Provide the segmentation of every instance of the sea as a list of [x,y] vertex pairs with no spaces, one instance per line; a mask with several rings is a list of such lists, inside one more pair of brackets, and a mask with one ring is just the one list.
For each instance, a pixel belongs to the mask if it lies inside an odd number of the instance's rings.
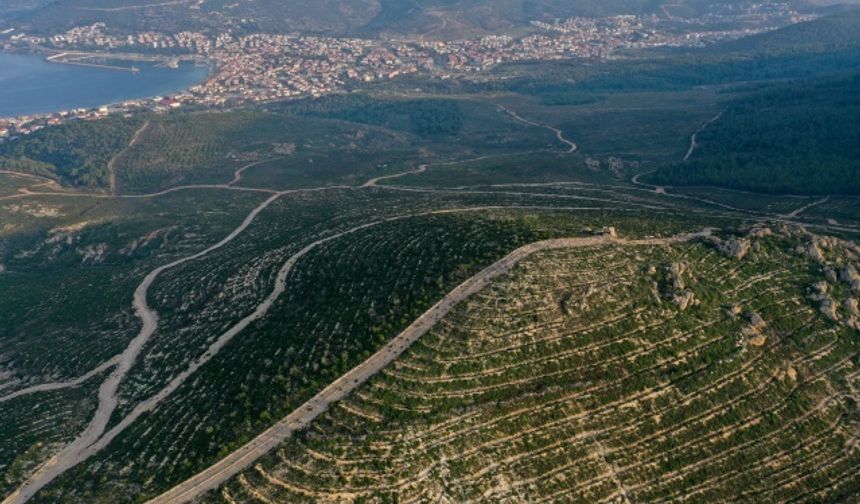
[[166,95],[184,90],[206,79],[209,69],[186,62],[181,63],[178,68],[165,68],[149,62],[119,63],[127,67],[134,66],[140,70],[136,73],[48,62],[43,55],[0,53],[0,118],[42,113],[56,112],[78,108],[90,108],[132,99]]

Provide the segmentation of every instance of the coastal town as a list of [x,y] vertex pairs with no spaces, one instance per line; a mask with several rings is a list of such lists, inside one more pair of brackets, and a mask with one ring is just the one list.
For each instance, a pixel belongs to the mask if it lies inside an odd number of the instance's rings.
[[[601,18],[571,18],[550,23],[534,21],[532,33],[519,37],[496,35],[453,41],[418,38],[399,40],[292,35],[222,33],[213,35],[187,31],[174,34],[147,32],[130,35],[112,34],[110,27],[102,23],[79,27],[51,36],[39,36],[10,32],[0,36],[0,46],[5,50],[35,50],[49,54],[50,62],[133,70],[137,67],[116,67],[94,62],[136,60],[152,61],[174,68],[182,61],[211,65],[212,71],[205,81],[175,95],[137,99],[92,109],[81,109],[46,114],[0,119],[0,141],[72,119],[97,120],[114,113],[129,114],[139,110],[165,112],[184,106],[221,107],[293,99],[314,98],[413,75],[438,79],[471,78],[502,64],[527,61],[622,58],[625,51],[670,47],[697,47],[724,40],[736,39],[810,18],[781,4],[766,3],[741,12],[711,13],[707,19],[684,19],[687,29],[666,29],[666,23],[673,24],[671,11],[663,17],[626,15]],[[731,29],[709,28],[740,17],[746,20],[744,27]]]

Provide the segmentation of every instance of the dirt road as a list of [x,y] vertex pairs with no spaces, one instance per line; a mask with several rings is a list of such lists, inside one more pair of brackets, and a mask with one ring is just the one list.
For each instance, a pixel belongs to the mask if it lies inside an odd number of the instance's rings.
[[18,397],[34,393],[58,390],[75,387],[79,386],[93,377],[114,366],[118,361],[118,356],[105,362],[83,375],[67,381],[61,382],[47,383],[36,385],[19,390],[0,398],[0,403],[14,399]]
[[156,330],[158,319],[157,313],[148,306],[147,294],[151,285],[162,272],[190,261],[196,260],[217,250],[229,243],[245,230],[263,210],[280,197],[280,193],[270,197],[253,209],[246,217],[243,222],[221,241],[200,252],[158,267],[149,273],[135,290],[133,304],[136,314],[143,321],[143,326],[138,334],[117,358],[114,370],[99,388],[97,410],[87,427],[77,438],[55,455],[35,472],[26,482],[13,493],[3,500],[3,504],[23,504],[39,490],[65,471],[81,462],[96,451],[93,447],[103,436],[106,426],[117,405],[118,399],[117,393],[120,383],[133,365],[145,344]]
[[724,112],[720,112],[720,113],[704,123],[701,127],[692,134],[689,148],[686,154],[683,159],[684,162],[688,161],[695,151],[698,146],[697,139],[697,135],[703,131],[709,126],[716,121],[720,119]]
[[[133,305],[136,313],[143,323],[141,330],[121,354],[81,377],[69,382],[44,385],[46,391],[75,386],[99,371],[116,365],[114,370],[100,387],[98,395],[99,400],[97,410],[86,428],[77,438],[46,462],[16,491],[3,500],[1,504],[21,504],[27,501],[39,490],[67,470],[85,460],[105,447],[143,414],[152,410],[201,367],[215,356],[231,339],[254,321],[264,316],[286,288],[287,277],[298,260],[320,245],[352,233],[385,223],[423,215],[482,210],[492,207],[476,207],[465,209],[451,209],[396,216],[360,225],[313,242],[289,258],[278,273],[272,293],[251,313],[218,337],[201,356],[175,377],[162,389],[139,404],[116,425],[105,433],[106,426],[118,404],[118,387],[136,361],[142,349],[154,333],[158,323],[157,313],[147,304],[148,289],[161,273],[187,262],[198,259],[226,245],[244,231],[263,210],[280,197],[291,192],[303,192],[308,190],[296,190],[276,193],[255,208],[236,229],[218,243],[200,252],[157,268],[148,274],[135,291]],[[29,393],[41,391],[38,385],[12,394],[16,397]]]
[[190,501],[219,486],[249,466],[256,460],[274,448],[293,433],[307,425],[325,411],[332,403],[342,399],[393,361],[451,311],[456,305],[484,288],[496,278],[507,273],[522,260],[537,252],[574,247],[588,247],[613,244],[622,245],[662,245],[687,241],[710,234],[710,229],[698,233],[682,235],[674,237],[637,240],[612,239],[609,235],[575,238],[566,238],[537,242],[521,247],[483,270],[458,286],[428,310],[383,348],[369,358],[329,385],[319,393],[273,426],[217,463],[161,495],[147,502],[147,504],[178,504]]
[[561,142],[569,146],[567,153],[575,153],[578,149],[578,145],[566,138],[561,130],[552,126],[546,124],[540,123],[524,118],[514,111],[501,105],[496,105],[500,111],[503,111],[515,119],[529,125],[542,128],[547,129],[555,133],[557,139]]
[[379,177],[373,178],[369,180],[359,187],[361,188],[376,187],[380,181],[398,178],[408,175],[415,174],[419,174],[423,173],[427,170],[428,164],[421,164],[417,169]]
[[117,186],[116,171],[115,167],[116,161],[124,155],[139,142],[140,137],[143,133],[150,125],[150,121],[147,120],[134,134],[128,145],[121,151],[115,155],[108,161],[107,166],[109,173],[109,186],[111,194],[117,194]]
[[251,168],[265,163],[277,161],[284,158],[272,158],[270,159],[265,159],[256,161],[245,165],[241,167],[234,172],[234,176],[232,180],[225,185],[227,186],[232,186],[240,182],[245,171]]
[[804,212],[810,208],[826,203],[830,200],[830,196],[825,196],[825,197],[800,207],[786,214],[781,215],[783,218],[792,219],[797,217]]

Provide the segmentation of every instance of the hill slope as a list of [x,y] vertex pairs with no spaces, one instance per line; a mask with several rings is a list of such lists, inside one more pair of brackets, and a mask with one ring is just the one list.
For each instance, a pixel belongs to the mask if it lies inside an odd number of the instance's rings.
[[[26,16],[20,24],[28,31],[49,32],[101,21],[119,30],[179,31],[189,29],[245,29],[254,31],[283,32],[301,31],[334,34],[364,34],[420,35],[425,34],[455,38],[526,26],[531,20],[549,20],[574,16],[606,16],[611,15],[660,13],[661,2],[654,0],[406,0],[255,0],[177,0],[166,2],[159,0],[58,0]],[[687,13],[694,14],[709,3],[702,0],[687,0],[682,2]]]
[[831,15],[810,21],[787,26],[778,30],[748,37],[715,46],[714,51],[726,52],[741,51],[761,53],[767,53],[797,51],[830,51],[860,46],[860,10],[852,10]]
[[[663,246],[616,246],[537,253],[507,276],[463,304],[380,375],[314,422],[308,429],[203,501],[232,503],[333,502],[732,502],[754,499],[763,502],[840,502],[857,492],[856,402],[858,342],[852,329],[825,319],[806,295],[808,285],[823,278],[809,258],[792,250],[809,237],[785,235],[753,240],[755,251],[741,259],[728,258],[704,243]],[[834,296],[846,286],[832,286]]]
[[844,78],[806,81],[778,85],[749,97],[733,100],[722,117],[697,136],[699,147],[689,161],[660,169],[650,179],[656,183],[675,185],[713,185],[766,192],[809,194],[860,194],[860,94],[860,73]]

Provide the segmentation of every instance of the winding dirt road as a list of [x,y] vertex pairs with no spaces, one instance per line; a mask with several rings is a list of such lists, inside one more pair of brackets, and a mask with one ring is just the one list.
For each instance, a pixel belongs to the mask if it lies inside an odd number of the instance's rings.
[[3,504],[23,504],[39,490],[65,471],[79,463],[95,452],[93,445],[102,438],[106,426],[117,405],[118,400],[117,393],[120,383],[136,360],[142,349],[157,328],[158,317],[156,312],[150,308],[146,299],[149,288],[158,276],[164,271],[205,256],[229,243],[244,231],[254,221],[255,217],[283,194],[278,193],[270,197],[253,209],[239,226],[219,242],[202,251],[161,266],[150,272],[135,290],[133,305],[136,313],[143,323],[141,330],[124,351],[117,357],[114,370],[102,384],[99,389],[97,410],[85,430],[73,441],[43,465],[20,487],[13,493],[3,500]]
[[575,153],[578,149],[578,145],[566,138],[561,130],[550,125],[533,121],[525,118],[521,116],[516,112],[506,107],[496,104],[497,108],[517,120],[529,125],[542,128],[547,129],[555,133],[557,139],[561,142],[569,146],[567,153]]
[[245,165],[237,169],[234,173],[233,179],[225,185],[227,186],[233,186],[241,181],[243,175],[245,171],[251,168],[265,163],[277,161],[284,158],[273,158],[271,159],[265,159],[256,161]]
[[517,249],[459,285],[423,314],[381,350],[330,384],[320,392],[273,426],[217,463],[161,495],[147,502],[147,504],[178,504],[188,502],[219,486],[274,448],[294,432],[303,428],[325,411],[333,403],[345,397],[397,358],[461,302],[483,289],[495,279],[507,273],[522,260],[537,252],[557,249],[606,245],[661,245],[684,242],[709,235],[710,229],[701,232],[673,237],[636,240],[614,239],[608,235],[589,237],[556,239],[536,242]]
[[77,386],[103,370],[116,367],[99,388],[97,409],[91,421],[80,435],[45,463],[18,489],[3,500],[1,504],[23,504],[42,488],[62,474],[107,446],[110,442],[143,414],[152,410],[214,356],[235,336],[256,320],[264,316],[286,288],[287,277],[299,259],[320,245],[350,234],[385,223],[425,215],[494,209],[499,207],[474,207],[463,209],[449,209],[397,216],[360,225],[311,243],[288,259],[278,273],[272,293],[251,313],[221,335],[209,346],[206,352],[170,381],[168,385],[139,404],[115,426],[105,432],[107,424],[118,404],[118,390],[120,384],[157,328],[158,320],[157,312],[148,306],[147,295],[152,284],[164,271],[203,257],[228,244],[243,232],[262,211],[283,195],[308,190],[295,190],[276,193],[256,207],[246,216],[245,220],[226,237],[217,243],[202,251],[156,268],[147,275],[135,291],[133,305],[136,313],[143,323],[141,330],[122,353],[81,377],[65,382],[39,385],[18,391],[8,396],[5,400],[31,393]]
[[[12,196],[46,195],[116,198],[150,198],[189,189],[223,189],[265,193],[271,195],[251,211],[240,225],[218,243],[200,252],[157,268],[147,275],[134,293],[134,308],[144,327],[121,354],[83,376],[67,382],[34,386],[0,398],[0,402],[26,394],[75,386],[112,367],[113,371],[99,389],[99,403],[96,413],[85,430],[73,441],[48,461],[20,488],[3,500],[3,504],[21,504],[62,473],[102,449],[141,415],[152,410],[181,385],[184,381],[218,353],[231,339],[254,321],[264,316],[285,289],[287,278],[298,260],[320,245],[352,233],[387,222],[428,214],[478,210],[497,207],[481,207],[445,210],[393,217],[361,225],[313,242],[288,259],[278,273],[273,291],[254,311],[217,338],[207,350],[160,391],[142,402],[115,426],[105,433],[107,423],[116,408],[119,385],[156,329],[158,320],[157,314],[147,303],[147,291],[160,274],[166,270],[200,258],[228,244],[246,229],[262,211],[283,195],[293,193],[357,187],[341,186],[283,191],[235,186],[246,169],[269,160],[261,160],[238,169],[229,183],[180,186],[149,194],[121,195],[73,193],[30,192]],[[460,285],[425,313],[383,349],[333,383],[301,407],[253,440],[218,463],[155,499],[150,503],[185,502],[221,484],[319,415],[333,402],[339,400],[391,362],[449,312],[458,303],[485,287],[490,281],[507,272],[525,257],[542,250],[602,245],[613,243],[623,245],[652,245],[691,240],[702,233],[672,238],[647,240],[613,240],[608,237],[572,238],[540,242],[520,248]],[[502,110],[524,123],[554,131],[560,141],[570,146],[569,153],[577,150],[577,145],[566,139],[559,129],[522,118],[512,111],[500,106]],[[380,181],[425,172],[429,166],[425,164],[414,170],[370,179],[359,187],[377,187]],[[735,211],[741,210],[711,201],[708,202]]]
[[383,180],[387,180],[399,178],[409,175],[414,174],[420,174],[426,172],[429,164],[421,164],[417,169],[403,172],[395,174],[377,177],[369,180],[359,187],[364,188],[377,187],[379,182]]

